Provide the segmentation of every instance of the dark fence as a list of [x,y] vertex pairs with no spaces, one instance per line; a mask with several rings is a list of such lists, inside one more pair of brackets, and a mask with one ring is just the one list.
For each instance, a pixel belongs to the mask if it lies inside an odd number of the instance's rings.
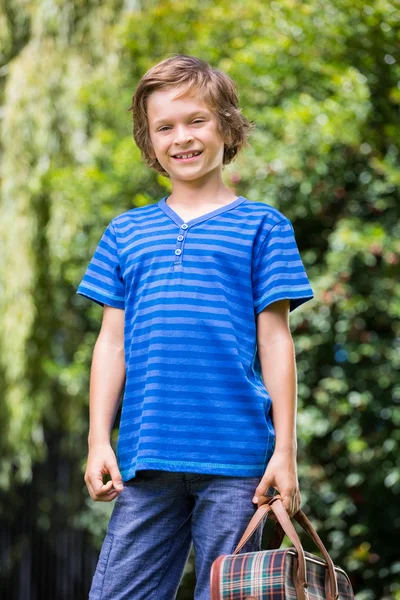
[[94,546],[92,538],[88,532],[77,529],[70,525],[75,515],[82,509],[86,497],[82,494],[83,482],[82,473],[73,459],[61,457],[54,445],[47,461],[40,465],[35,466],[31,483],[20,486],[15,485],[7,494],[2,493],[0,500],[0,599],[17,600],[87,600],[92,578],[96,565],[99,552]]
[[19,528],[9,528],[1,527],[0,532],[0,557],[1,562],[0,585],[0,597],[10,600],[87,600],[92,576],[94,572],[97,560],[98,553],[90,544],[86,533],[72,530],[61,530],[54,534],[36,531],[28,531],[22,522]]

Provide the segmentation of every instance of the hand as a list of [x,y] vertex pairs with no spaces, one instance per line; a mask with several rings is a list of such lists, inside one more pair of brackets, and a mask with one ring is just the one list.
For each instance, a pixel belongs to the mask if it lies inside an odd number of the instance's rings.
[[[107,444],[90,446],[86,470],[84,478],[86,484],[91,498],[95,501],[109,502],[115,499],[123,489],[123,484],[121,475],[117,463],[116,457],[111,445]],[[103,481],[103,475],[111,475],[111,480],[104,484]]]
[[296,456],[294,451],[282,451],[276,450],[270,460],[263,476],[255,491],[253,502],[257,504],[259,496],[266,495],[268,488],[271,486],[278,490],[286,510],[291,518],[300,509],[301,503],[301,498],[297,474]]

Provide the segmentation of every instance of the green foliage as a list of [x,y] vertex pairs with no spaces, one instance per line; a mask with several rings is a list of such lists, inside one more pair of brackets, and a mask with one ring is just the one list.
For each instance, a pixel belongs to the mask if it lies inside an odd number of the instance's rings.
[[[399,567],[395,529],[400,523],[397,509],[400,491],[399,443],[400,439],[399,334],[400,293],[399,274],[399,139],[400,69],[398,61],[399,13],[394,2],[358,0],[251,2],[205,0],[199,7],[186,0],[136,4],[62,2],[25,4],[29,11],[0,9],[1,37],[6,74],[1,91],[4,108],[2,128],[1,268],[0,384],[5,393],[0,409],[0,486],[15,490],[15,481],[30,480],[33,465],[55,452],[76,464],[75,494],[81,494],[86,445],[89,374],[91,355],[101,319],[101,309],[76,296],[75,290],[106,225],[118,213],[157,200],[169,191],[170,181],[146,169],[132,139],[130,100],[137,81],[148,68],[172,53],[181,52],[198,56],[227,72],[236,81],[244,114],[258,125],[250,146],[223,173],[232,192],[274,205],[293,221],[296,237],[317,298],[290,316],[297,354],[299,409],[298,413],[299,471],[303,504],[330,549],[333,559],[350,573],[359,600],[400,598]],[[78,504],[70,507],[72,526],[87,528],[100,541],[108,516],[82,495]]]

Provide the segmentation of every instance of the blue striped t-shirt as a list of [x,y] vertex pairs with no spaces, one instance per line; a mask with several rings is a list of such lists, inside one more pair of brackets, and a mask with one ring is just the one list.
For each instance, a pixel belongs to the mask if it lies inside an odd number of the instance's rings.
[[96,302],[125,310],[124,332],[126,377],[117,449],[117,457],[123,480],[133,478],[137,470],[146,469],[238,476],[258,476],[263,474],[274,449],[275,436],[271,415],[271,399],[263,382],[256,340],[256,314],[275,301],[290,298],[290,312],[314,296],[298,250],[291,221],[274,207],[240,196],[232,202],[185,223],[166,202],[167,196],[154,204],[132,209],[114,218],[107,227],[76,292]]

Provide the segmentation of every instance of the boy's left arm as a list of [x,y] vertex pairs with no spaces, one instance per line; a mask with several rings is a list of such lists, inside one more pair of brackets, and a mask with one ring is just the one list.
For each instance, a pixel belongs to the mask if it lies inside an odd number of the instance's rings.
[[264,495],[267,491],[269,486],[276,488],[280,494],[287,511],[291,517],[300,509],[301,499],[297,474],[297,447],[296,424],[297,400],[297,374],[294,343],[291,334],[289,324],[289,300],[284,299],[273,303],[257,315],[257,343],[262,372],[263,381],[272,401],[272,415],[276,438],[275,449],[264,474],[255,491],[253,502],[257,502],[260,495]]

